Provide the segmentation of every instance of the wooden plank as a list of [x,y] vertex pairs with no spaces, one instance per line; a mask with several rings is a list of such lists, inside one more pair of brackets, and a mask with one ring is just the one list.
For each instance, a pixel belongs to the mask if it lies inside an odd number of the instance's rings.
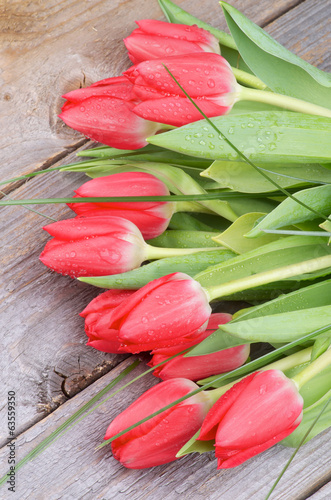
[[[331,39],[329,20],[330,16],[327,15],[327,11],[331,12],[330,3],[327,7],[326,3],[315,0],[311,0],[302,3],[289,13],[279,18],[268,26],[266,30],[283,45],[310,63],[327,72],[331,72],[331,61],[330,52],[326,47],[330,47]],[[295,23],[295,30],[293,27]]]
[[[44,452],[22,468],[17,475],[17,492],[9,497],[14,499],[55,500],[61,498],[68,500],[85,499],[112,499],[121,500],[127,498],[138,500],[161,498],[168,500],[234,500],[263,500],[293,450],[278,445],[234,469],[216,471],[216,461],[212,452],[201,455],[186,456],[172,463],[146,470],[125,470],[111,455],[110,448],[106,447],[96,451],[96,446],[101,443],[106,429],[111,420],[148,388],[155,384],[156,379],[148,375],[102,405],[47,448]],[[302,448],[273,495],[272,500],[296,500],[307,498],[307,490],[315,489],[319,481],[326,482],[331,457],[328,440],[331,436],[330,431],[322,434]],[[16,440],[17,458],[21,459],[43,439],[54,430],[97,392],[112,380],[129,364],[127,360],[79,394],[64,404],[41,422],[29,429]],[[9,448],[5,446],[0,452],[0,464],[1,475],[6,472],[6,464]],[[144,366],[140,365],[129,377],[130,378],[144,371]]]
[[[161,18],[162,14],[156,0],[146,0],[122,2],[118,0],[95,0],[83,3],[79,0],[48,0],[41,3],[27,0],[12,0],[0,4],[0,66],[2,70],[0,84],[1,113],[0,118],[1,140],[2,180],[28,172],[57,160],[75,145],[82,136],[66,126],[57,116],[64,101],[61,97],[66,92],[104,78],[121,74],[130,64],[122,39],[134,29],[136,19]],[[276,5],[266,0],[247,2],[243,0],[234,0],[232,3],[259,24],[265,25],[268,21],[296,4],[298,0],[279,0]],[[208,22],[224,30],[225,24],[218,2],[192,2],[188,0],[178,0],[177,4]]]
[[328,483],[313,494],[309,497],[310,499],[311,500],[326,500],[331,498],[331,482],[328,482]]

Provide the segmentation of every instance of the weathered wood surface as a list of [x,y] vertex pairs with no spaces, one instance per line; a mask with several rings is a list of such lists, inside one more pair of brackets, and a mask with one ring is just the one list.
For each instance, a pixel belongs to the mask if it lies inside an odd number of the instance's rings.
[[[102,441],[106,428],[111,420],[146,389],[155,384],[155,378],[148,376],[143,378],[143,384],[133,384],[94,411],[51,445],[40,455],[18,472],[17,485],[18,494],[11,494],[10,498],[22,500],[56,500],[60,499],[71,500],[121,499],[129,498],[140,500],[160,498],[167,500],[182,499],[191,500],[263,500],[286,461],[291,456],[292,450],[278,445],[236,469],[216,471],[215,461],[212,453],[184,457],[173,463],[147,470],[129,470],[122,467],[112,457],[109,448],[95,449]],[[274,500],[297,500],[307,498],[316,488],[320,482],[325,482],[328,478],[329,460],[329,442],[331,430],[320,435],[309,445],[302,448],[272,498]],[[118,375],[131,362],[127,360],[84,391],[67,402],[45,419],[22,434],[16,442],[17,457],[22,457],[53,431],[82,405]],[[5,463],[9,448],[4,447],[0,453],[1,473],[5,472]],[[131,379],[144,371],[144,367],[140,365],[127,378]]]
[[[121,39],[132,31],[135,19],[163,17],[156,1],[64,1],[60,3],[49,0],[43,2],[12,1],[3,3],[0,16],[1,62],[3,87],[1,91],[2,179],[54,165],[74,162],[76,157],[69,152],[82,144],[82,136],[65,127],[56,117],[62,103],[61,94],[105,77],[118,74],[129,65]],[[100,290],[50,272],[39,262],[38,257],[47,239],[40,227],[48,223],[46,219],[21,207],[2,208],[2,246],[5,274],[0,305],[2,338],[0,367],[3,377],[1,400],[5,401],[7,390],[16,390],[18,399],[17,432],[27,431],[18,439],[18,458],[22,458],[32,447],[117,374],[120,367],[112,369],[125,358],[98,352],[85,346],[84,321],[77,315]],[[279,445],[234,471],[216,472],[215,461],[210,454],[185,458],[173,464],[148,471],[125,471],[111,457],[109,449],[93,453],[95,446],[99,443],[110,420],[156,380],[149,376],[94,413],[19,473],[17,498],[63,498],[68,499],[123,498],[129,495],[135,499],[162,496],[166,498],[262,499],[291,452]],[[270,1],[246,2],[240,0],[231,2],[286,46],[323,70],[331,67],[327,57],[327,18],[323,4],[317,0],[296,1],[282,0],[275,5]],[[330,479],[328,433],[324,433],[304,447],[272,498],[305,499]],[[54,173],[40,176],[11,191],[10,196],[14,198],[69,196],[82,182],[83,175]],[[193,2],[177,0],[178,4],[200,18],[223,29],[225,25],[218,2]],[[58,219],[69,217],[71,212],[63,205],[34,206],[45,215]],[[0,428],[1,445],[7,440],[6,411],[5,407],[1,413]],[[60,405],[58,409],[45,419],[45,415]],[[4,447],[4,460],[9,451]],[[75,392],[83,389],[92,384],[74,397]]]

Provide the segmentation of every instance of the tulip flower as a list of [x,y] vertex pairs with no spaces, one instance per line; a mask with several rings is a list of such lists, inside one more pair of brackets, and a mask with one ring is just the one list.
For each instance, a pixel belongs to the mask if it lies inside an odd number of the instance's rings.
[[182,24],[175,24],[153,20],[141,20],[136,22],[139,28],[134,30],[131,35],[124,39],[125,44],[131,61],[135,64],[146,60],[155,59],[165,56],[172,56],[192,53],[205,52],[221,53],[218,41],[210,32],[198,27],[197,25],[190,26]]
[[[248,344],[237,346],[210,354],[190,357],[184,357],[184,353],[172,359],[155,369],[153,374],[163,380],[181,377],[194,381],[233,370],[243,365],[249,356],[250,348]],[[224,324],[232,319],[232,316],[228,314],[216,313],[211,315],[208,325],[206,330],[196,343],[197,344],[210,335],[217,329],[219,324]],[[159,354],[155,353],[148,365],[152,367],[169,358],[169,354]],[[216,322],[218,323],[212,330],[211,325]],[[223,332],[219,332],[221,336]],[[180,352],[181,348],[176,352]]]
[[128,69],[124,74],[133,85],[133,94],[139,102],[133,109],[134,113],[145,119],[175,126],[181,126],[202,119],[201,114],[189,100],[164,67],[165,65],[193,100],[208,117],[223,115],[229,112],[237,98],[239,87],[229,64],[222,56],[212,53],[195,53],[144,61]]
[[[109,215],[122,217],[131,221],[138,227],[145,239],[150,239],[158,236],[164,232],[167,227],[175,209],[175,202],[103,202],[101,203],[72,203],[67,205],[76,213],[81,216]],[[90,180],[77,189],[75,198],[94,197],[131,196],[166,196],[170,194],[165,184],[157,178],[149,173],[139,172],[124,172]]]
[[103,80],[95,83],[89,87],[72,91],[62,96],[67,101],[62,108],[62,112],[59,116],[67,125],[88,137],[104,144],[121,149],[136,149],[144,147],[147,143],[145,139],[160,130],[161,125],[157,123],[148,121],[140,117],[132,111],[138,101],[133,99],[131,95],[132,85],[127,78],[121,76]]
[[89,304],[80,314],[85,320],[85,331],[89,339],[87,345],[103,352],[114,353],[120,353],[124,352],[117,337],[117,330],[113,330],[109,328],[109,315],[111,311],[134,293],[134,290],[108,290],[101,294],[91,301]]
[[[156,466],[176,460],[176,455],[180,449],[199,429],[210,407],[210,402],[206,394],[202,392],[187,399],[143,423],[114,440],[111,445],[114,458],[127,468],[140,469]],[[106,432],[105,439],[109,439],[122,431],[160,409],[193,391],[199,387],[189,380],[178,378],[163,382],[151,388],[112,421]]]
[[272,446],[286,437],[297,428],[302,419],[303,400],[292,380],[287,378],[280,370],[271,370],[253,373],[236,384],[223,395],[210,410],[201,428],[198,440],[210,440],[215,439],[215,454],[218,459],[218,469],[235,467]]
[[78,217],[56,222],[42,228],[55,238],[46,244],[45,248],[40,256],[40,260],[51,269],[61,274],[73,277],[113,275],[129,271],[140,266],[143,261],[151,259],[158,259],[163,257],[184,255],[210,249],[206,248],[198,248],[192,249],[153,247],[145,242],[139,229],[129,220],[114,216],[96,216],[92,217]]
[[[192,341],[185,344],[185,348],[188,349],[196,345],[201,342],[217,329],[219,325],[224,324],[232,320],[232,315],[227,313],[212,313],[208,321],[207,328],[197,337]],[[183,349],[182,345],[176,346],[177,345],[169,347],[153,349],[152,354],[159,355],[164,355],[170,357],[182,351]]]
[[172,346],[185,346],[195,340],[206,329],[211,311],[206,294],[201,286],[194,279],[183,273],[178,272],[154,280],[137,291],[109,313],[109,328],[118,331],[117,338],[125,351],[133,353]]

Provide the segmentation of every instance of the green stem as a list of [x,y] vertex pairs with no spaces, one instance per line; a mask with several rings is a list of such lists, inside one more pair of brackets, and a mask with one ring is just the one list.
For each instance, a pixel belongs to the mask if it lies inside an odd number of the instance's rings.
[[215,212],[206,207],[203,206],[203,205],[196,202],[187,202],[184,201],[180,202],[175,202],[175,208],[174,213],[181,212],[190,212],[201,213],[214,214]]
[[150,245],[146,243],[145,248],[145,260],[152,260],[164,258],[169,257],[174,257],[192,254],[205,251],[215,250],[215,247],[195,248],[171,248],[155,247]]
[[268,271],[263,272],[219,285],[214,286],[204,289],[210,301],[215,299],[233,294],[237,292],[274,282],[279,281],[302,274],[309,273],[331,266],[331,254],[320,258],[313,259]]
[[268,87],[267,86],[264,82],[254,75],[251,74],[237,68],[233,67],[232,68],[233,73],[237,80],[239,82],[250,87],[252,87],[259,90],[264,90]]
[[327,117],[331,117],[331,110],[290,96],[278,94],[272,92],[253,89],[240,86],[238,100],[245,100],[262,102],[284,108],[290,110],[303,113]]
[[296,384],[299,389],[311,379],[320,373],[324,369],[328,367],[331,363],[331,350],[330,348],[320,356],[307,367],[298,374],[293,377],[292,379]]

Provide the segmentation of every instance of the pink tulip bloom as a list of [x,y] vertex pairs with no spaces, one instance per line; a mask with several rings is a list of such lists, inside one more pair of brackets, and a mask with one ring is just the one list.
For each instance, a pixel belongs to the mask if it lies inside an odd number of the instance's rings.
[[[233,370],[244,364],[249,355],[250,349],[249,345],[241,345],[210,354],[206,355],[190,357],[184,357],[184,353],[158,367],[154,370],[153,374],[163,380],[181,377],[194,381]],[[196,345],[218,329],[218,325],[223,324],[231,320],[232,316],[228,314],[216,313],[211,315],[206,331],[202,334],[203,338],[197,338]],[[169,358],[170,354],[154,354],[148,365],[152,367]],[[172,349],[178,349],[177,353],[184,349],[181,345]],[[215,324],[214,328],[210,327]],[[223,333],[219,332],[220,336]]]
[[54,238],[46,244],[45,248],[40,256],[40,260],[51,269],[61,274],[73,277],[110,275],[125,272],[140,266],[145,259],[145,243],[139,229],[131,222],[123,218],[110,216],[96,216],[94,217],[78,217],[53,223],[43,228]]
[[111,311],[134,293],[134,290],[118,290],[115,289],[104,292],[91,301],[88,305],[80,314],[85,320],[85,331],[89,339],[87,345],[103,352],[114,353],[120,353],[124,352],[117,337],[119,331],[109,328],[109,316]]
[[208,117],[223,115],[229,112],[237,98],[238,85],[229,64],[222,56],[212,53],[196,53],[144,61],[128,69],[124,74],[133,85],[133,93],[139,102],[133,109],[134,113],[144,119],[176,126],[181,126],[202,119],[202,115],[188,99],[167,71],[164,66],[168,68],[188,94]]
[[160,355],[164,355],[170,357],[180,352],[184,349],[188,349],[196,345],[201,342],[217,329],[219,324],[225,324],[232,320],[232,315],[227,313],[212,313],[209,319],[206,330],[205,330],[190,342],[185,344],[185,348],[181,345],[153,349],[152,354]]
[[278,370],[267,370],[253,373],[236,384],[219,399],[209,412],[204,422],[198,440],[215,440],[215,454],[218,459],[218,469],[234,467],[269,448],[286,437],[296,429],[302,420],[303,399],[299,393],[294,383]]
[[123,345],[124,350],[133,353],[177,345],[183,345],[183,349],[206,329],[211,311],[206,294],[200,284],[186,274],[177,272],[154,280],[143,287],[113,310],[110,315],[109,328],[118,330],[118,339]]
[[[150,239],[158,236],[165,231],[174,212],[175,206],[174,202],[159,202],[115,202],[89,203],[69,203],[68,206],[78,215],[82,216],[109,215],[122,217],[131,221],[138,227],[145,239]],[[170,194],[165,184],[157,178],[149,173],[139,172],[124,172],[90,180],[77,189],[75,198],[94,197],[131,196],[167,196]]]
[[138,101],[131,98],[132,84],[123,76],[106,79],[95,83],[89,87],[75,90],[62,96],[67,100],[62,108],[62,112],[59,116],[67,125],[94,140],[119,149],[138,149],[147,145],[146,138],[156,133],[161,128],[158,123],[146,121],[132,111]]
[[[177,459],[176,455],[181,448],[199,429],[210,407],[210,403],[206,395],[202,392],[189,398],[143,423],[114,440],[111,445],[114,458],[127,468],[140,469],[152,467],[173,461]],[[105,439],[109,439],[123,430],[169,404],[195,390],[199,386],[188,380],[179,378],[159,383],[150,389],[113,420],[106,432]]]
[[125,44],[131,61],[135,64],[147,60],[160,58],[163,56],[173,56],[191,53],[208,52],[220,53],[220,49],[218,41],[211,33],[195,25],[191,26],[180,24],[175,24],[153,20],[140,20],[135,23],[140,27],[134,30],[131,35],[124,39]]

